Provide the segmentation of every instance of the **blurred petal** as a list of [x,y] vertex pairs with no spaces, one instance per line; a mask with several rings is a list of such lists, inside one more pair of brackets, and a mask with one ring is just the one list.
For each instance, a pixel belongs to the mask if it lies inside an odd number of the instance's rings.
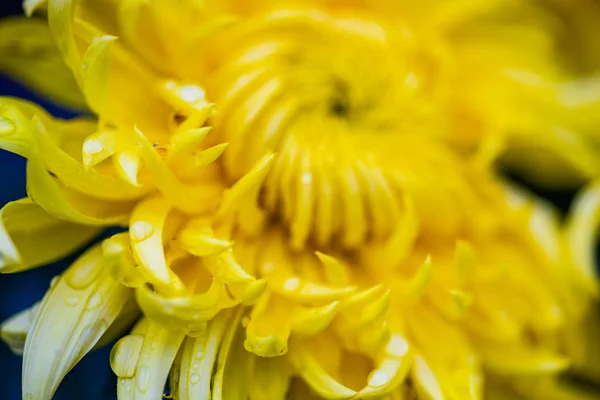
[[[0,20],[0,70],[13,77],[52,100],[78,110],[86,110],[86,104],[73,76],[72,72],[64,62],[60,53],[50,33],[47,21],[43,19],[33,18],[12,17]],[[26,8],[32,6],[25,4]]]
[[35,204],[28,198],[7,203],[0,211],[0,253],[2,257],[0,261],[0,272],[4,273],[21,271],[29,268],[47,264],[60,259],[75,251],[100,233],[102,228],[80,225],[58,219],[44,211],[40,206]]

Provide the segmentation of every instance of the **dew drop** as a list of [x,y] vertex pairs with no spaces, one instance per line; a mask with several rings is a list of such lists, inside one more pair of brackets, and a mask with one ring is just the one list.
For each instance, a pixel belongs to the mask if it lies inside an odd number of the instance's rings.
[[100,293],[96,292],[89,298],[86,308],[89,311],[93,310],[96,308],[100,307],[102,301]]
[[74,306],[78,304],[80,300],[80,297],[78,296],[70,296],[65,299],[65,303],[70,306]]
[[138,243],[146,239],[153,234],[153,228],[151,224],[147,222],[143,221],[137,221],[131,225],[130,230],[131,238],[134,243]]
[[198,374],[192,374],[190,377],[190,379],[191,383],[196,384],[200,381],[200,378]]
[[404,356],[408,352],[409,348],[408,342],[401,336],[397,335],[392,335],[392,336],[387,346],[386,350],[391,356],[400,358]]
[[151,345],[151,348],[154,349],[157,347],[156,341],[155,343],[154,341]]
[[202,351],[197,351],[194,356],[198,359],[202,359],[204,356],[204,352]]
[[146,392],[149,381],[150,375],[150,370],[148,366],[141,366],[137,372],[136,377],[136,385],[138,389],[142,392]]
[[14,123],[10,120],[6,118],[2,117],[0,117],[0,135],[6,134],[10,134],[16,130],[16,127]]
[[193,369],[197,369],[199,368],[199,364],[197,363],[193,363],[192,366]]
[[375,371],[372,375],[368,382],[369,386],[374,387],[380,387],[388,383],[389,379],[388,375],[384,372],[382,371]]
[[100,152],[104,149],[102,143],[99,141],[95,139],[90,139],[86,141],[85,140],[83,147],[83,152],[87,154],[95,154]]
[[292,291],[296,290],[300,286],[300,282],[299,278],[295,277],[293,277],[285,280],[283,287],[288,291]]
[[66,272],[64,276],[65,282],[71,287],[75,289],[84,289],[94,282],[103,270],[103,264],[96,259],[94,260],[85,260],[88,262],[79,262],[68,270]]

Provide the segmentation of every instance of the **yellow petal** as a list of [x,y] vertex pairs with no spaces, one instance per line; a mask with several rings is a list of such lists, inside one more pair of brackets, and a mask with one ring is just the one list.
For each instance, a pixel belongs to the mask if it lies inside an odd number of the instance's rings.
[[262,357],[273,357],[280,356],[286,353],[288,349],[288,340],[291,332],[290,303],[281,298],[271,295],[267,293],[261,297],[252,310],[250,317],[250,321],[246,329],[246,338],[244,342],[245,349]]
[[397,333],[392,335],[385,349],[378,359],[376,369],[370,373],[367,386],[360,391],[358,395],[361,398],[380,398],[385,395],[389,394],[398,388],[405,379],[412,366],[413,355],[409,344],[402,335]]
[[27,158],[31,155],[31,150],[33,146],[33,141],[31,136],[31,132],[29,128],[30,118],[23,113],[19,108],[7,101],[7,98],[2,98],[0,104],[0,148]]
[[108,35],[95,37],[91,44],[87,49],[83,57],[82,66],[82,74],[83,92],[87,102],[94,111],[98,114],[102,114],[106,112],[107,108],[107,96],[111,57],[110,56],[110,47],[112,42],[118,38]]
[[93,349],[97,349],[115,341],[115,340],[124,336],[133,324],[133,323],[139,319],[140,314],[140,310],[135,301],[128,301],[114,321],[98,341]]
[[23,388],[24,398],[50,399],[64,376],[96,343],[116,318],[126,302],[132,300],[130,290],[115,282],[103,268],[100,246],[96,246],[82,255],[49,290],[41,303],[38,315],[27,336],[23,368]]
[[113,278],[118,282],[129,287],[138,287],[147,282],[140,268],[135,262],[131,249],[131,242],[128,233],[119,233],[107,239],[102,242],[103,255],[105,260],[106,267]]
[[77,81],[81,80],[80,65],[81,57],[77,49],[73,29],[73,25],[74,5],[72,0],[48,0],[48,24],[55,41],[67,64],[73,72]]
[[192,150],[202,143],[212,128],[210,127],[205,127],[199,128],[192,129],[175,134],[171,138],[171,148],[167,156],[167,162],[171,163],[177,161],[177,159],[187,152]]
[[0,252],[2,256],[0,263],[0,273],[15,272],[50,263],[62,258],[75,251],[101,232],[99,228],[75,224],[55,218],[47,213],[39,206],[33,203],[28,198],[7,203],[0,211]]
[[233,247],[233,242],[216,238],[212,229],[207,221],[199,220],[192,220],[183,227],[178,234],[177,238],[183,248],[187,251],[194,255],[202,257],[218,254]]
[[0,337],[10,348],[15,354],[22,355],[24,350],[27,334],[31,326],[36,318],[39,311],[40,302],[33,305],[33,306],[18,313],[2,323],[0,327]]
[[204,263],[208,271],[219,280],[226,283],[237,283],[253,281],[255,278],[248,274],[236,260],[232,250],[228,249],[216,255],[204,257]]
[[234,315],[227,327],[219,351],[214,377],[212,395],[213,400],[244,400],[248,398],[246,381],[248,373],[246,369],[248,365],[247,361],[250,354],[246,352],[242,346],[243,336],[240,322],[244,311],[244,307],[240,307],[234,311]]
[[539,349],[525,347],[525,345],[503,346],[501,345],[492,344],[481,346],[479,349],[484,365],[494,371],[504,374],[533,375],[540,375],[551,374],[563,371],[569,366],[569,361],[566,357],[543,348]]
[[178,399],[183,400],[188,400],[204,398],[210,398],[212,379],[218,352],[225,333],[232,315],[230,311],[223,311],[216,316],[213,320],[209,322],[206,329],[197,337],[193,338],[189,337],[185,340],[180,359],[174,372],[176,379],[172,376],[171,385],[172,391],[176,393]]
[[121,178],[130,184],[134,186],[140,186],[138,178],[141,165],[141,159],[139,155],[136,151],[122,151],[115,154],[113,158],[113,161],[118,173]]
[[600,182],[593,182],[583,190],[582,194],[577,197],[570,213],[565,231],[564,238],[567,253],[578,274],[576,278],[592,293],[598,294],[599,291],[596,274],[596,264],[595,251],[596,245],[595,236],[600,220]]
[[190,296],[180,297],[165,297],[158,293],[154,292],[146,286],[140,288],[136,290],[136,297],[140,307],[145,315],[159,322],[164,326],[168,326],[172,329],[178,329],[185,332],[190,336],[197,336],[204,330],[206,323],[217,315],[222,309],[239,304],[241,299],[232,302],[225,285],[214,280],[206,292]]
[[412,371],[412,378],[414,382],[417,393],[424,398],[435,400],[445,400],[446,398],[443,393],[440,383],[435,373],[424,359],[420,355],[416,355],[414,361],[415,365]]
[[308,349],[297,349],[291,353],[291,360],[295,370],[314,391],[322,397],[326,399],[348,399],[355,396],[357,392],[344,386],[331,376],[325,370],[318,362]]
[[333,284],[346,285],[350,282],[349,273],[347,266],[343,265],[339,260],[334,257],[325,254],[318,251],[314,252],[325,268],[325,275],[329,283]]
[[154,284],[159,284],[164,286],[168,286],[178,280],[167,265],[163,245],[163,233],[166,221],[171,209],[169,205],[160,197],[156,196],[147,199],[138,204],[131,215],[129,234],[134,257],[137,263],[141,268],[148,281]]
[[284,278],[273,278],[268,281],[271,289],[282,296],[304,303],[329,303],[342,299],[356,291],[356,287],[334,287],[302,279],[296,276],[291,276]]
[[[86,104],[73,76],[72,72],[64,62],[60,53],[53,39],[46,21],[40,18],[25,19],[21,17],[3,18],[0,24],[0,71],[14,77],[50,99],[78,110],[86,110]],[[40,4],[39,0],[35,3],[27,0],[24,5],[27,14]]]
[[164,196],[170,202],[177,208],[187,213],[196,214],[209,210],[215,206],[214,201],[220,197],[220,191],[218,185],[210,184],[184,184],[179,180],[162,159],[142,132],[136,129],[136,144],[140,152],[140,156],[153,176],[157,186]]
[[64,185],[87,195],[103,199],[115,201],[119,200],[124,201],[140,198],[145,192],[115,177],[109,175],[101,174],[93,170],[86,170],[83,165],[74,159],[61,149],[48,133],[46,128],[36,115],[32,121],[33,137],[37,150],[36,155],[41,157],[48,169],[58,177]]
[[291,381],[290,370],[285,357],[277,357],[265,358],[256,356],[252,356],[252,367],[253,373],[249,379],[249,400],[276,399],[280,399],[285,398],[290,386]]
[[325,306],[310,308],[301,307],[294,311],[293,319],[291,323],[293,333],[300,336],[311,336],[324,330],[328,327],[336,314],[339,302],[333,302]]
[[133,330],[131,334],[121,339],[115,346],[111,354],[111,366],[118,378],[118,399],[161,399],[170,368],[185,337],[184,333],[180,331],[171,331],[152,321],[142,320]]
[[256,195],[270,169],[270,168],[274,159],[274,154],[268,154],[258,161],[251,171],[250,171],[241,178],[229,189],[225,191],[221,203],[217,212],[217,218],[225,215],[233,211],[242,204],[247,201],[256,201],[253,199],[249,200],[248,196]]
[[40,206],[48,213],[64,220],[87,225],[115,225],[126,221],[133,205],[129,203],[121,203],[106,201],[84,195],[66,187],[50,174],[40,160],[34,156],[27,162],[27,192],[32,201]]
[[24,0],[23,3],[23,8],[26,15],[26,16],[31,17],[35,11],[42,7],[46,7],[47,5],[48,0]]

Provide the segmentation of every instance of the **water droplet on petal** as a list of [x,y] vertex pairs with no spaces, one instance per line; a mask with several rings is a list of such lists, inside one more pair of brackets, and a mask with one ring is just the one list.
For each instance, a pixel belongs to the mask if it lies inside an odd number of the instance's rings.
[[200,381],[200,378],[198,374],[192,374],[190,377],[190,379],[191,383],[196,384]]
[[74,306],[78,304],[80,300],[80,297],[78,296],[70,296],[66,298],[65,299],[65,303],[70,306]]
[[295,277],[293,277],[285,280],[284,285],[283,284],[285,290],[291,291],[295,290],[300,286],[300,282],[299,278]]
[[368,382],[369,386],[374,387],[380,387],[388,383],[389,379],[388,375],[384,372],[382,371],[375,371],[372,375]]
[[204,352],[202,351],[197,351],[195,354],[195,358],[200,359],[202,359],[204,356]]
[[83,152],[87,154],[95,154],[100,152],[103,150],[103,146],[101,142],[95,139],[89,139],[84,142],[83,147]]
[[130,230],[131,238],[133,242],[138,243],[146,239],[153,234],[153,228],[151,224],[147,222],[143,221],[136,221],[132,226],[131,224]]
[[6,118],[2,117],[0,117],[0,135],[5,134],[9,134],[15,131],[16,127],[14,123],[10,120]]
[[100,306],[102,301],[100,293],[96,292],[89,298],[86,308],[89,312],[90,311]]

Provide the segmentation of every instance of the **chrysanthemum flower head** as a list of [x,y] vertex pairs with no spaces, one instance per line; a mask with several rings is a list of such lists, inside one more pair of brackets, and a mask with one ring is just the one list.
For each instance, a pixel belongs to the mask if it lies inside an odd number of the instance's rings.
[[[10,98],[0,99],[0,147],[27,157],[27,197],[2,208],[1,272],[17,272],[53,261],[89,243],[106,226],[125,228],[90,248],[54,282],[41,303],[5,322],[1,334],[16,352],[24,351],[23,388],[25,399],[49,399],[67,372],[91,349],[119,336],[110,357],[121,399],[160,398],[167,380],[176,399],[369,399],[373,398],[464,399],[575,396],[555,378],[571,366],[593,377],[582,326],[598,288],[594,280],[592,242],[600,196],[597,183],[584,192],[567,223],[560,222],[551,207],[498,179],[491,167],[514,123],[507,101],[520,97],[518,78],[505,72],[537,69],[552,79],[560,77],[543,42],[549,34],[516,18],[507,20],[503,6],[522,11],[526,21],[546,11],[530,2],[499,1],[484,5],[469,1],[413,5],[390,2],[166,1],[48,1],[48,29],[95,117],[58,121],[34,105]],[[519,47],[505,41],[517,32],[528,33]],[[523,110],[527,117],[542,119],[535,105]],[[25,2],[30,13],[43,2]]]

